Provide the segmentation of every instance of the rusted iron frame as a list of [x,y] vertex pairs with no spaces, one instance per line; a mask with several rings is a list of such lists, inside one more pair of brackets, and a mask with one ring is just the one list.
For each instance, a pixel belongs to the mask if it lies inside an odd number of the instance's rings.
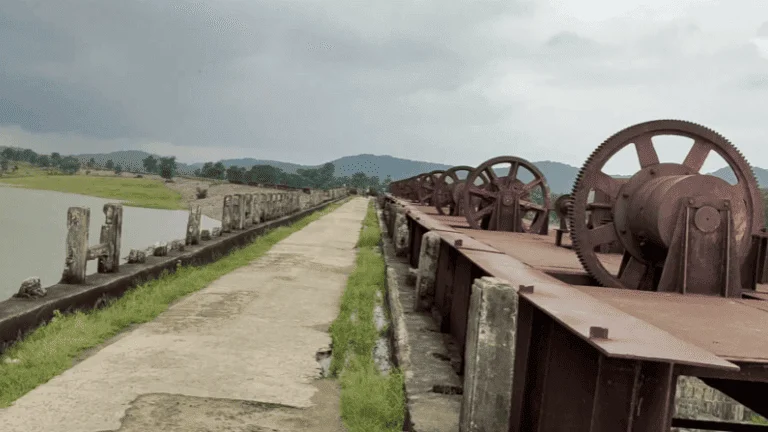
[[408,223],[410,236],[409,242],[410,242],[408,259],[411,268],[418,268],[419,262],[419,258],[422,240],[422,236],[428,231],[423,225],[408,215],[406,218]]
[[[768,283],[768,233],[764,230],[758,234],[753,235],[753,249],[755,256],[754,256],[755,270],[755,283],[759,283],[764,284]],[[750,286],[754,286],[753,282]]]
[[[514,381],[512,392],[512,418],[510,431],[564,431],[579,430],[612,432],[622,430],[645,431],[667,431],[671,420],[676,379],[671,364],[610,358],[602,354],[523,298],[518,307],[518,326]],[[442,240],[438,260],[435,302],[433,312],[442,332],[451,334],[460,351],[464,354],[469,301],[473,279],[489,275],[447,242]],[[636,415],[640,398],[650,398],[641,417]],[[666,424],[666,429],[656,427],[660,424]],[[641,383],[640,376],[646,376],[646,381]],[[542,413],[539,418],[529,413]],[[580,367],[579,372],[573,371],[575,366]]]
[[554,432],[575,430],[595,432],[634,431],[668,431],[672,421],[676,377],[672,364],[626,359],[610,358],[600,353],[526,300],[522,298],[518,306],[518,324],[510,426],[510,431],[550,431]]
[[[554,320],[523,297],[518,318],[518,345],[514,375],[516,384],[513,388],[513,414],[517,412],[516,425],[524,427],[510,430],[533,430],[527,422],[538,421],[543,430],[557,431],[558,423],[549,425],[545,416],[535,419],[522,417],[523,412],[547,410],[547,405],[557,412],[556,419],[562,420],[563,402],[558,399],[557,393],[564,393],[558,379],[550,392],[556,396],[549,396],[534,384],[525,384],[532,374],[529,364],[533,364],[537,374],[546,376],[552,372],[540,368],[552,369],[559,373],[573,373],[567,368],[558,369],[558,365],[569,364],[560,352],[544,367],[540,358],[532,358],[530,343],[542,344],[541,330],[535,332],[532,326],[534,313],[543,316],[539,321],[550,321],[550,329],[560,328],[560,338],[570,338],[570,342],[565,344],[567,355],[574,355],[574,346],[582,345],[575,350],[576,354],[592,351],[597,357],[598,372],[594,377],[595,387],[585,387],[594,392],[588,430],[614,430],[617,421],[623,424],[632,424],[633,431],[667,431],[670,426],[676,379],[680,375],[698,376],[713,387],[728,390],[725,386],[732,387],[727,393],[733,394],[733,386],[761,386],[758,392],[748,391],[740,393],[762,395],[768,375],[768,365],[740,364],[744,371],[726,371],[702,367],[680,366],[672,367],[671,363],[642,360],[610,358]],[[451,334],[463,353],[471,284],[474,279],[489,274],[460,252],[455,244],[442,240],[438,260],[435,301],[433,311],[442,331]],[[657,400],[669,401],[669,405],[659,404],[651,405],[649,411],[641,416],[626,414],[635,408],[643,392]],[[753,399],[739,400],[754,411],[766,415],[766,409],[760,405],[762,401]],[[422,215],[419,221],[410,220],[425,232],[430,218]],[[630,370],[634,373],[631,388],[627,377]],[[641,375],[647,377],[645,386],[639,379]],[[528,406],[539,397],[536,407]],[[718,427],[728,427],[728,423],[719,423]],[[621,388],[615,388],[623,380],[625,385]],[[657,384],[648,385],[648,379]],[[585,389],[581,383],[576,388]],[[550,403],[553,397],[557,402]],[[563,350],[562,346],[554,347]]]

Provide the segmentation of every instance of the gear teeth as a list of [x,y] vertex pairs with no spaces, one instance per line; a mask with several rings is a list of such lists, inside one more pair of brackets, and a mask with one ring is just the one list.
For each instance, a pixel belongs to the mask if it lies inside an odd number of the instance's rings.
[[[748,193],[752,208],[752,230],[756,231],[763,227],[765,218],[762,200],[754,170],[740,151],[727,139],[713,130],[705,126],[684,120],[664,119],[651,121],[628,127],[609,137],[592,152],[582,166],[577,175],[571,194],[574,204],[568,208],[568,220],[573,248],[581,265],[602,286],[621,286],[618,280],[605,269],[591,248],[587,249],[582,248],[590,242],[582,245],[581,236],[586,234],[586,227],[584,223],[585,214],[575,214],[575,200],[584,187],[584,179],[597,168],[593,166],[597,158],[603,156],[609,150],[614,150],[618,145],[621,149],[633,141],[629,138],[617,141],[623,135],[637,132],[641,133],[673,129],[682,132],[707,139],[729,156],[732,161],[727,161],[734,173],[738,172],[747,179],[748,187]],[[581,218],[581,224],[576,224],[577,217]],[[606,162],[612,157],[608,156]]]

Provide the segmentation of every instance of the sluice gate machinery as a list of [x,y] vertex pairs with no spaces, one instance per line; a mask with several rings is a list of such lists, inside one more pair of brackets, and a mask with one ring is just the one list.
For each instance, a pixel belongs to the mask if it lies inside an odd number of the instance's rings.
[[[492,159],[476,167],[460,166],[432,175],[431,200],[425,201],[417,192],[424,176],[394,182],[387,197],[390,214],[403,213],[404,252],[412,268],[418,269],[423,236],[430,232],[440,237],[433,294],[428,295],[429,308],[441,331],[449,334],[465,354],[469,304],[474,280],[488,275],[507,281],[518,290],[514,360],[508,410],[510,431],[668,431],[673,427],[728,431],[768,430],[765,426],[676,418],[674,401],[678,376],[694,376],[758,414],[768,417],[768,259],[763,198],[749,163],[725,137],[703,126],[679,120],[659,120],[631,126],[611,136],[593,151],[581,168],[570,193],[551,202],[547,179],[532,163],[511,155]],[[661,162],[653,143],[661,136],[685,137],[693,144],[680,162]],[[619,179],[604,172],[606,165],[622,148],[633,147],[640,166],[636,173]],[[735,183],[700,172],[707,156],[717,153],[735,174]],[[559,218],[559,227],[549,231],[550,212]],[[531,172],[523,181],[518,175],[521,168]],[[399,235],[390,220],[390,234]]]

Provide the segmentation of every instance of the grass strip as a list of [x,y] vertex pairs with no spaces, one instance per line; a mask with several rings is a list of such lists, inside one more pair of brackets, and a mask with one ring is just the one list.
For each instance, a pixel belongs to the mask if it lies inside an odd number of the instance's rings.
[[349,432],[402,432],[405,399],[402,373],[394,368],[388,375],[381,375],[374,362],[373,350],[379,335],[374,322],[374,307],[383,297],[386,285],[386,275],[384,259],[378,249],[381,235],[374,206],[372,202],[363,223],[357,246],[358,250],[355,269],[349,277],[341,302],[340,313],[330,328],[333,344],[333,355],[330,372],[339,378],[341,386],[341,413],[343,422]]
[[96,347],[133,325],[150,321],[166,310],[175,301],[208,285],[220,277],[248,264],[263,255],[275,244],[314,221],[338,208],[344,202],[332,204],[320,211],[307,216],[290,225],[272,230],[245,247],[235,250],[218,261],[199,267],[185,266],[172,273],[167,273],[160,278],[138,286],[119,298],[111,301],[102,309],[63,315],[58,312],[51,322],[36,329],[23,340],[16,344],[0,357],[0,407],[6,407],[28,392],[73,366],[86,350]]
[[145,208],[174,210],[185,209],[181,194],[165,186],[163,182],[151,179],[73,175],[48,175],[40,173],[35,175],[10,178],[0,178],[0,182],[28,188],[78,194],[124,201],[124,205]]

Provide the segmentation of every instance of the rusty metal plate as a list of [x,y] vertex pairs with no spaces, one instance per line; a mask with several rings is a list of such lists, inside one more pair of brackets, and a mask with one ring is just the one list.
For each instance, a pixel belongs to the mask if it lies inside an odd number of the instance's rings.
[[412,206],[417,210],[424,214],[434,216],[440,215],[439,214],[434,206],[429,206],[418,204],[413,204]]
[[469,229],[469,226],[464,216],[435,215],[434,218],[439,221],[449,226],[454,227],[460,227],[465,229]]
[[439,236],[445,241],[453,247],[460,250],[464,249],[468,249],[492,253],[501,254],[501,252],[494,248],[482,242],[476,240],[464,234],[456,232],[438,231]]
[[[457,229],[458,232],[463,233],[527,264],[534,268],[550,270],[558,268],[583,271],[582,265],[573,251],[565,248],[557,247],[554,242],[554,235],[548,236],[531,234]],[[618,270],[621,263],[621,255],[615,254],[599,254],[606,268]]]
[[410,208],[408,213],[411,218],[422,226],[431,231],[441,231],[456,232],[456,230],[442,223],[437,220],[432,216],[427,215],[416,209]]
[[613,306],[668,332],[677,337],[728,360],[768,363],[768,304],[760,300],[728,299],[709,296],[669,293],[661,293],[594,287],[576,287],[581,291],[589,294]]
[[[547,275],[528,267],[523,263],[507,255],[476,251],[461,250],[461,252],[491,276],[506,280],[513,286],[526,285],[534,285],[534,291],[530,294],[520,293],[535,306],[609,357],[668,362],[730,370],[738,370],[737,366],[697,346],[686,342],[659,328],[572,287],[552,281]],[[589,335],[591,326],[609,328],[609,339],[590,339]]]

